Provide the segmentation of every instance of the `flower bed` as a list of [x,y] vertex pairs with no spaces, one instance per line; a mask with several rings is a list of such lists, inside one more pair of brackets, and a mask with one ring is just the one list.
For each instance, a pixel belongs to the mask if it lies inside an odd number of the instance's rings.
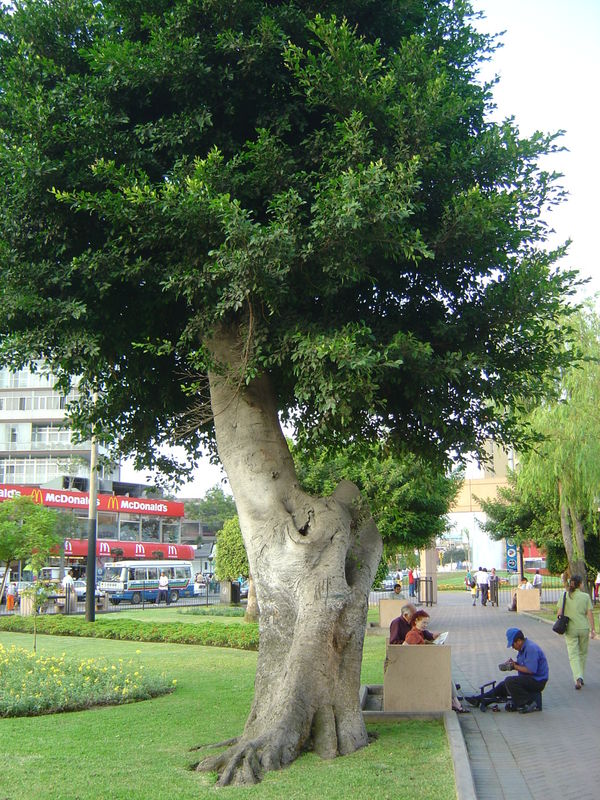
[[46,656],[15,646],[6,648],[0,643],[0,717],[32,716],[85,709],[98,705],[114,705],[147,699],[172,691],[177,681],[169,681],[165,676],[145,673],[143,665],[119,659],[114,663],[105,660],[88,658],[83,660],[69,659],[63,653],[60,657]]

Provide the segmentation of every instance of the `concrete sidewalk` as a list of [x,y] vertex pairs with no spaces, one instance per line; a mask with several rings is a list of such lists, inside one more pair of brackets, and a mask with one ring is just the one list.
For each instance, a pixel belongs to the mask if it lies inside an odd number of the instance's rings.
[[543,711],[524,715],[516,713],[471,710],[471,714],[457,715],[465,741],[478,800],[569,800],[597,800],[600,795],[600,640],[591,640],[584,688],[575,692],[563,637],[552,632],[551,625],[527,615],[508,612],[505,608],[473,606],[469,592],[439,592],[437,606],[427,609],[431,616],[430,631],[449,631],[448,643],[452,649],[453,678],[462,686],[460,694],[476,694],[481,685],[491,680],[501,681],[507,675],[498,670],[498,665],[516,652],[506,647],[505,629],[516,626],[544,649],[549,663],[550,677],[543,694]]

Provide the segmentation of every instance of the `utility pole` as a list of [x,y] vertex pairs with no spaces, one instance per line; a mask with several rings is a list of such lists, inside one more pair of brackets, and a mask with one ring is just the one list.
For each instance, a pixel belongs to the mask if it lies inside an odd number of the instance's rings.
[[98,445],[96,435],[92,432],[91,443],[89,489],[88,534],[88,546],[86,576],[86,621],[95,622],[96,561],[97,508],[97,477]]

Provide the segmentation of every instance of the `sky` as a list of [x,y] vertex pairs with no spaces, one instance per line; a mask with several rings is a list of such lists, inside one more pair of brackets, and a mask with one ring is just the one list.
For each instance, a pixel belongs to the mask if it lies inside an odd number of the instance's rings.
[[[523,136],[538,130],[545,132],[565,131],[562,142],[567,150],[554,156],[546,168],[563,173],[562,183],[569,192],[569,200],[553,212],[549,219],[555,231],[553,245],[572,239],[569,252],[561,264],[566,269],[574,268],[591,281],[581,292],[581,297],[591,297],[600,291],[600,272],[596,246],[600,183],[600,159],[597,154],[600,125],[600,105],[597,100],[600,75],[600,0],[472,0],[475,10],[484,12],[486,19],[476,23],[480,29],[489,33],[505,32],[502,46],[482,71],[482,78],[488,79],[497,74],[501,79],[494,92],[498,120],[513,116]],[[195,472],[195,479],[177,491],[180,498],[203,496],[207,490],[224,479],[223,473],[206,459]],[[146,481],[147,476],[123,465],[122,479]],[[228,491],[227,484],[220,484]]]

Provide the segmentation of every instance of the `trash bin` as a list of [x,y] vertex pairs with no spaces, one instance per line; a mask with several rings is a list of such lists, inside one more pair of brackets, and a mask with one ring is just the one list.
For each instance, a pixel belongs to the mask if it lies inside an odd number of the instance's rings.
[[240,604],[240,583],[237,581],[233,581],[231,584],[231,604]]

